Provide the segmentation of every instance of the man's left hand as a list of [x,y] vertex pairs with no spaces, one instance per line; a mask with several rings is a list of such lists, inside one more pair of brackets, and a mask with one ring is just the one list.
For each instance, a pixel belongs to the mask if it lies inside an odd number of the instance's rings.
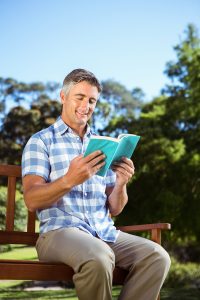
[[114,162],[112,165],[112,169],[115,173],[116,172],[117,177],[116,179],[117,181],[115,182],[119,185],[122,185],[127,184],[130,179],[131,179],[134,174],[135,170],[134,165],[131,159],[125,158],[127,157],[122,157],[121,161],[117,162]]

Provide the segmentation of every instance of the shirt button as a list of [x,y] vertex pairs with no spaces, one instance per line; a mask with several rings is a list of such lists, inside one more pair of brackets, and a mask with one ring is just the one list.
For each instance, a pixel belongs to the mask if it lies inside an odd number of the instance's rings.
[[84,195],[87,196],[87,192],[85,192]]

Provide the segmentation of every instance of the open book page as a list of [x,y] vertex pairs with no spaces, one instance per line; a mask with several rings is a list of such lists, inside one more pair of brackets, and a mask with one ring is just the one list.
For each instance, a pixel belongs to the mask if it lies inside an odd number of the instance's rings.
[[126,157],[130,158],[133,153],[134,150],[140,137],[135,135],[127,134],[129,135],[124,135],[119,139],[102,136],[95,136],[91,137],[86,150],[84,156],[86,156],[95,151],[98,150],[102,151],[105,155],[106,156],[105,161],[105,165],[98,171],[97,175],[104,176],[106,172],[110,166],[113,162],[113,161],[120,160],[122,156],[126,156]]
[[140,136],[134,135],[124,135],[120,140],[120,142],[113,158],[113,161],[118,161],[124,156],[128,158],[132,158],[131,157],[135,149],[140,138]]
[[92,136],[91,139],[95,139],[99,140],[97,139],[102,140],[109,140],[117,142],[119,142],[119,139],[117,138],[106,136]]
[[121,139],[126,136],[136,136],[138,135],[130,134],[120,134],[118,137],[118,139]]
[[105,165],[98,171],[97,175],[104,176],[107,170],[112,162],[112,159],[118,146],[119,142],[115,140],[107,139],[99,139],[91,138],[88,145],[85,153],[84,156],[86,156],[93,152],[97,150],[101,150],[106,156],[105,161]]

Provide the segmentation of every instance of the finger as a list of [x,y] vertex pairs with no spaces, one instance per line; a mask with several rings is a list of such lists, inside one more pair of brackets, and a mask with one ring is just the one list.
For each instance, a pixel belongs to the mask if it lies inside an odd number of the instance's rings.
[[129,166],[128,164],[121,162],[116,162],[112,165],[115,167],[123,168],[123,169],[132,175],[134,174],[134,166]]
[[102,151],[98,150],[96,151],[95,151],[85,157],[84,158],[85,162],[88,162],[92,160],[96,157],[100,155],[101,154],[103,154]]
[[133,174],[132,174],[128,172],[124,169],[119,167],[113,167],[112,170],[118,173],[119,173],[124,176],[129,180],[132,178]]
[[98,156],[89,161],[88,163],[90,167],[93,167],[102,162],[103,162],[106,156],[103,154],[102,154]]
[[134,170],[135,168],[134,169],[134,165],[132,161],[132,160],[129,159],[125,157],[122,157],[120,161],[116,161],[115,163],[119,165],[124,166],[124,168],[128,169],[126,167],[126,166]]
[[134,173],[134,171],[135,170],[131,169],[132,171],[129,170],[128,172],[127,169],[123,168],[120,166],[113,166],[112,169],[113,171],[119,174],[119,173],[123,175],[129,180],[133,177]]
[[94,173],[94,174],[98,172],[105,164],[105,161],[99,163],[93,167]]
[[121,157],[122,161],[133,167],[134,165],[132,160],[127,158],[128,157],[122,157],[122,159]]

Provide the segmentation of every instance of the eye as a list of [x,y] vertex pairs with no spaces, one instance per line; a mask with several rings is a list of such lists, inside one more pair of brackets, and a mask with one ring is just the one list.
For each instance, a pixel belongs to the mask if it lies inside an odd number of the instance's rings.
[[90,104],[95,104],[96,102],[97,101],[93,98],[90,98],[89,101]]
[[81,96],[77,96],[76,99],[79,100],[83,100],[83,97]]

